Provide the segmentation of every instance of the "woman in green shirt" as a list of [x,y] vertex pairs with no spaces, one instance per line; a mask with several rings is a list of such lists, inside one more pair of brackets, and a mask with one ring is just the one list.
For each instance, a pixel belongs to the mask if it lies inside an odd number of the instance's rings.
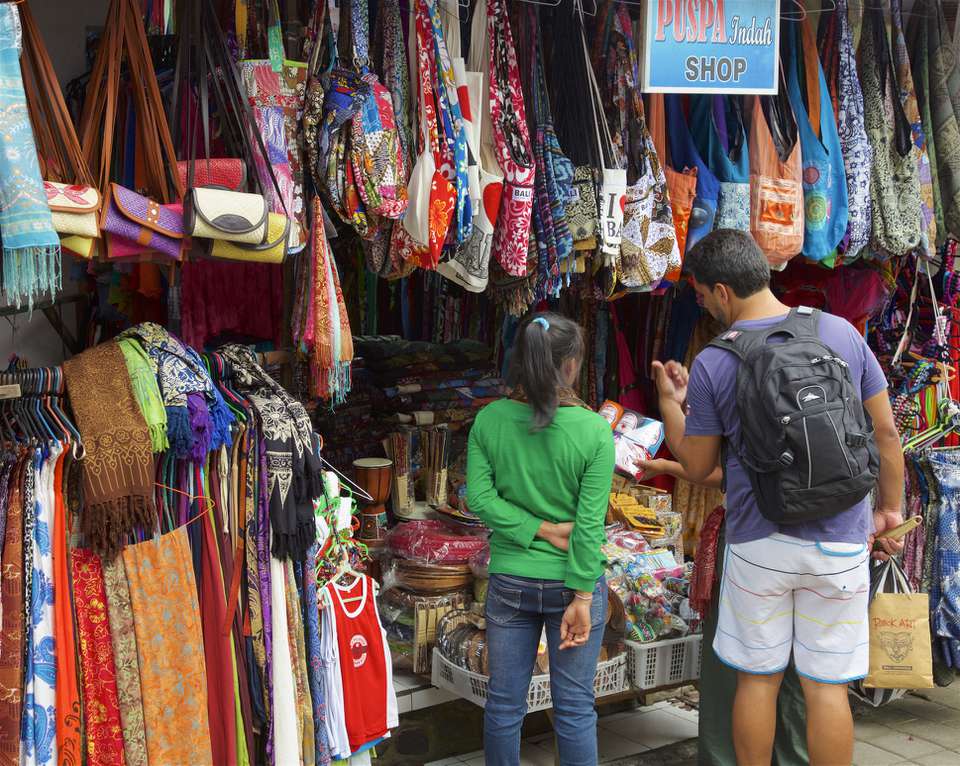
[[490,527],[490,580],[486,608],[490,679],[485,710],[484,748],[488,766],[519,766],[520,729],[526,710],[526,699],[541,636],[545,628],[549,653],[555,728],[561,765],[589,766],[597,762],[596,725],[593,685],[605,617],[607,596],[603,573],[604,522],[614,470],[614,446],[610,425],[578,399],[571,388],[579,376],[584,350],[583,333],[577,324],[556,314],[540,314],[521,327],[511,354],[512,398],[493,403],[480,411],[469,437],[467,475],[468,506]]

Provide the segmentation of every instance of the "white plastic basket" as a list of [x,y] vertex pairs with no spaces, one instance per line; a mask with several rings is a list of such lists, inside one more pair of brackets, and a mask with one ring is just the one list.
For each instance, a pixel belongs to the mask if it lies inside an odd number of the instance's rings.
[[642,690],[647,690],[676,685],[699,679],[701,666],[702,635],[696,634],[685,637],[645,643],[627,641],[627,660],[629,679],[632,686]]
[[[434,686],[450,691],[467,700],[481,707],[485,706],[488,689],[488,676],[469,671],[456,665],[445,657],[435,647],[432,665],[432,682]],[[622,655],[598,664],[594,687],[597,698],[625,691],[629,688],[626,677],[626,655]],[[528,713],[550,708],[552,703],[549,674],[532,676],[527,699]]]

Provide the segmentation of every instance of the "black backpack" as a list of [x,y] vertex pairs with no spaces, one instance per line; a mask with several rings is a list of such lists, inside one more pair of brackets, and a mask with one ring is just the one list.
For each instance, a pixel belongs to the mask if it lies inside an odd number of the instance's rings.
[[[741,425],[739,444],[723,444],[723,466],[726,471],[726,450],[732,447],[750,480],[761,514],[773,523],[788,524],[824,519],[852,507],[874,489],[879,473],[879,458],[873,435],[872,423],[851,378],[848,364],[820,340],[817,330],[820,312],[804,307],[793,309],[783,322],[762,330],[728,330],[709,344],[733,353],[741,359],[737,377],[736,401]],[[773,336],[785,336],[784,342],[766,343]]]

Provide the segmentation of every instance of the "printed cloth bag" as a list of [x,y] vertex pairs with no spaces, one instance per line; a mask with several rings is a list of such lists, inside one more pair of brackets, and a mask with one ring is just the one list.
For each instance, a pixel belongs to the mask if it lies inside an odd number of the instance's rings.
[[955,90],[960,79],[955,52],[947,31],[941,4],[922,0],[914,5],[907,32],[916,95],[926,139],[928,153],[937,159],[930,166],[939,247],[949,237],[957,238],[960,234],[960,128],[958,116],[960,93]]
[[[802,250],[804,236],[804,205],[801,181],[802,172],[800,143],[797,137],[783,160],[777,149],[759,96],[753,97],[749,144],[751,195],[751,233],[772,266],[783,265]],[[786,132],[779,130],[781,134],[786,138]]]
[[710,168],[715,171],[719,184],[714,228],[726,228],[749,231],[750,221],[749,154],[744,126],[739,116],[732,128],[726,121],[723,107],[719,111],[724,120],[722,126],[730,144],[729,152],[720,136],[713,106],[718,102],[723,106],[725,99],[720,96],[693,96],[691,100],[690,130],[701,153]]
[[[812,261],[822,261],[833,254],[846,233],[848,216],[846,180],[841,149],[829,93],[817,53],[813,31],[806,21],[786,25],[785,45],[788,93],[798,127],[803,175],[805,233],[802,254]],[[806,103],[800,88],[798,70],[803,65],[806,85]],[[797,34],[797,25],[802,27],[800,40]]]
[[648,114],[648,126],[660,163],[665,175],[679,253],[681,257],[681,267],[669,269],[663,278],[666,283],[676,283],[680,278],[682,263],[682,257],[685,251],[687,232],[696,194],[697,172],[696,168],[690,168],[679,171],[671,166],[666,137],[665,111],[663,94],[655,93],[650,95]]
[[901,256],[921,244],[920,180],[910,127],[899,95],[882,12],[868,7],[864,11],[859,57],[861,82],[864,96],[865,127],[875,151],[871,179],[871,196],[873,207],[872,249],[880,257]]
[[566,212],[568,224],[574,239],[574,246],[576,250],[594,250],[597,246],[597,231],[599,223],[599,217],[597,199],[597,188],[594,170],[591,166],[577,166],[574,172],[574,179],[571,198],[566,205]]
[[920,202],[923,222],[921,229],[921,246],[925,252],[931,252],[941,237],[938,230],[933,189],[933,168],[936,162],[927,148],[927,136],[928,128],[922,123],[902,23],[901,0],[890,0],[890,19],[885,22],[891,38],[892,53],[899,90],[900,99],[907,121],[910,125],[913,147],[920,184]]
[[489,96],[491,120],[499,165],[505,174],[499,215],[496,222],[493,252],[504,271],[511,276],[525,276],[533,202],[535,163],[527,122],[515,49],[505,0],[487,0],[487,17],[490,69]]
[[283,60],[280,71],[275,71],[270,60],[245,60],[238,63],[241,74],[280,194],[278,199],[270,171],[261,155],[255,154],[256,169],[271,206],[271,212],[288,214],[296,223],[291,228],[291,252],[298,252],[305,247],[308,233],[304,200],[302,134],[299,127],[303,114],[306,85],[307,63]]
[[872,205],[870,197],[870,180],[873,152],[864,124],[864,105],[848,12],[848,0],[837,0],[837,8],[828,21],[824,50],[829,52],[829,56],[824,58],[823,68],[836,72],[836,112],[838,132],[846,179],[848,203],[848,221],[846,235],[839,248],[846,264],[858,258],[869,243],[872,227]]
[[395,117],[392,97],[389,91],[367,67],[365,62],[369,61],[369,14],[367,0],[353,0],[350,4],[352,34],[354,50],[354,61],[361,62],[361,74],[370,91],[353,117],[350,146],[354,175],[360,195],[369,211],[375,215],[393,219],[402,217],[408,205],[407,188],[407,168]]

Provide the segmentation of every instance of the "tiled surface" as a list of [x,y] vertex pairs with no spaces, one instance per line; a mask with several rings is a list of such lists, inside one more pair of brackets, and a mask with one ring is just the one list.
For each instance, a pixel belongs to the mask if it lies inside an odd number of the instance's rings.
[[[613,762],[694,737],[697,733],[696,712],[685,710],[664,701],[652,706],[599,718],[597,734],[600,763]],[[554,738],[552,734],[530,737],[521,744],[521,766],[554,766]],[[482,750],[434,762],[426,766],[484,766]]]

